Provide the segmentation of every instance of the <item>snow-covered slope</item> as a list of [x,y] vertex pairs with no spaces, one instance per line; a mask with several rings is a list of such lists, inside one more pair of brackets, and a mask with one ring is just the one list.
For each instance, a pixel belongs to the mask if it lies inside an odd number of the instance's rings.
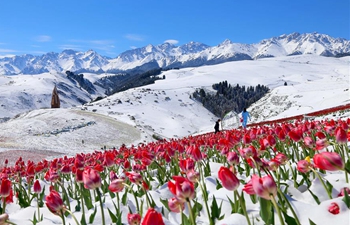
[[[336,58],[308,55],[299,55],[286,57],[260,59],[253,61],[241,61],[229,62],[217,65],[199,67],[165,71],[160,76],[164,75],[167,79],[157,81],[153,84],[118,93],[101,100],[81,106],[64,109],[42,109],[38,112],[33,112],[27,115],[35,114],[35,121],[29,119],[28,115],[17,116],[21,119],[23,130],[18,126],[11,125],[11,123],[18,123],[16,118],[8,121],[6,127],[13,127],[18,132],[24,132],[28,135],[28,125],[24,125],[27,118],[33,128],[41,123],[34,122],[47,120],[39,117],[42,113],[46,118],[49,113],[56,113],[53,119],[57,117],[61,121],[63,116],[67,121],[67,127],[73,120],[72,113],[83,110],[91,115],[84,116],[86,121],[94,121],[98,124],[97,119],[92,118],[91,114],[107,116],[113,120],[127,124],[140,132],[139,138],[132,138],[129,143],[123,142],[125,144],[132,144],[151,141],[155,138],[176,138],[206,132],[211,132],[217,118],[190,97],[196,88],[212,89],[212,84],[227,80],[231,84],[254,86],[260,84],[268,86],[271,90],[266,96],[248,108],[252,116],[252,122],[258,122],[303,114],[350,103],[349,78],[350,57]],[[45,75],[30,76],[0,77],[0,89],[3,99],[11,99],[11,96],[34,96],[44,101],[43,97],[51,98],[53,80]],[[61,143],[68,142],[61,147],[66,149],[66,144],[73,145],[76,150],[80,148],[88,148],[87,140],[82,146],[82,134],[77,131],[71,131],[65,140],[60,138],[65,135],[58,134]],[[10,108],[21,103],[15,99],[1,104],[1,115],[8,114],[15,115],[21,113],[20,108],[15,112]],[[106,132],[109,128],[105,126],[101,129],[94,129],[99,126],[91,126],[85,137],[89,138],[94,132],[98,134]],[[117,137],[112,135],[110,140],[103,139],[103,143],[108,143],[109,147],[118,146],[123,143]],[[0,129],[0,140],[11,135],[11,129]],[[8,84],[14,77],[18,77],[14,84]],[[94,74],[88,74],[87,78],[94,79]],[[102,144],[101,142],[96,142],[93,148]],[[0,141],[0,148],[7,147]],[[41,141],[31,141],[35,143],[46,143]],[[42,133],[49,129],[41,129]],[[120,132],[126,132],[123,127]],[[286,81],[288,86],[283,86]],[[17,138],[19,142],[23,138]]]

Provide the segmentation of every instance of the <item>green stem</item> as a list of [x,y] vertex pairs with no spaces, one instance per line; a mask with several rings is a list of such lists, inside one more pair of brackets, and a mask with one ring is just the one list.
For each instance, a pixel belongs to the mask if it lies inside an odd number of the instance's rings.
[[40,214],[39,200],[38,194],[36,194],[37,199],[37,203],[38,215],[38,221],[41,221]]
[[63,209],[60,210],[61,213],[61,217],[63,225],[65,225],[65,217]]
[[2,213],[5,213],[6,203],[6,199],[4,196],[2,199],[3,202]]
[[330,199],[332,199],[332,196],[330,192],[326,186],[323,180],[317,171],[315,171],[312,167],[311,169],[318,178],[326,191]]
[[280,189],[277,189],[281,196],[283,196],[283,197],[290,209],[295,219],[295,221],[297,225],[301,225],[301,224],[295,211],[290,203],[286,197],[282,192]]
[[100,205],[102,218],[102,225],[105,225],[105,219],[104,212],[103,208],[102,195],[99,189],[100,188],[96,188],[97,195],[99,196]]
[[84,184],[82,183],[80,183],[80,194],[82,206],[81,205],[82,209],[82,219],[81,219],[83,224],[86,224],[85,213],[85,208],[84,199],[83,192]]
[[81,225],[80,224],[77,219],[71,211],[67,209],[64,210],[67,211],[72,217],[75,221],[77,225]]
[[214,222],[210,215],[210,213],[208,203],[207,192],[205,192],[203,185],[202,186],[201,182],[198,182],[202,192],[203,196],[203,198],[205,205],[209,220],[210,225],[214,225]]
[[242,191],[242,195],[239,195],[238,191],[237,190],[233,191],[235,192],[235,195],[237,195],[241,206],[243,211],[243,213],[246,218],[248,225],[251,225],[250,221],[246,208],[245,204],[243,200],[244,196],[243,197],[243,193]]
[[196,225],[195,219],[193,213],[191,205],[189,200],[187,200],[187,204],[190,216],[190,218],[192,225]]
[[270,198],[273,204],[275,209],[277,212],[281,225],[284,225],[284,221],[282,216],[281,213],[280,209],[279,208],[273,195],[271,195]]

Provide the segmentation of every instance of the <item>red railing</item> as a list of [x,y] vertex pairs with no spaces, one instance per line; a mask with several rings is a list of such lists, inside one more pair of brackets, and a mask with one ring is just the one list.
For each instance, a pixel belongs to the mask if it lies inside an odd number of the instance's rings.
[[350,104],[345,104],[347,105],[343,105],[326,109],[309,113],[305,114],[288,117],[274,120],[267,121],[263,121],[258,123],[253,123],[246,125],[249,126],[257,126],[275,123],[279,123],[291,120],[300,120],[305,118],[306,117],[310,117],[326,115],[331,113],[348,109],[350,109]]

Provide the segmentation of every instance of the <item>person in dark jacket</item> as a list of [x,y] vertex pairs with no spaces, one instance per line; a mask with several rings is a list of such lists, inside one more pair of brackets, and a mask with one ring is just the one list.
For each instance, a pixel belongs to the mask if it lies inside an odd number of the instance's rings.
[[219,129],[220,125],[219,124],[221,120],[219,119],[218,119],[215,124],[214,129],[215,129],[215,133],[219,132]]

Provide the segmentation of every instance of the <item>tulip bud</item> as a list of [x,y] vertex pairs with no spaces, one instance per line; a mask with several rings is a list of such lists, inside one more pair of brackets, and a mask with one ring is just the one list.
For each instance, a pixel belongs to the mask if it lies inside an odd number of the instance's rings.
[[57,192],[53,190],[49,193],[50,194],[46,196],[45,201],[46,199],[46,204],[49,210],[56,215],[57,215],[61,216],[62,212],[60,211],[64,209],[63,201],[61,197],[58,192]]
[[258,196],[268,200],[272,199],[270,198],[277,195],[277,187],[275,182],[273,178],[269,175],[265,176],[261,178],[258,176],[254,174],[252,177],[252,184],[254,191]]
[[42,190],[39,180],[36,180],[34,183],[33,188],[35,193],[39,194],[39,192],[40,194]]
[[157,224],[158,225],[165,225],[163,220],[162,215],[152,208],[149,208],[143,220],[141,225],[153,225]]
[[177,213],[178,213],[184,210],[185,207],[184,202],[178,200],[177,198],[173,197],[168,200],[168,204],[170,211]]
[[239,181],[235,174],[229,169],[225,167],[221,167],[219,170],[218,175],[218,177],[222,183],[222,186],[229,190],[236,190],[238,187],[240,182]]
[[10,180],[6,179],[2,179],[0,189],[0,196],[3,198],[5,198],[10,195],[11,187],[12,184]]
[[101,178],[99,174],[96,170],[90,168],[86,168],[83,172],[83,179],[84,187],[87,189],[93,189],[97,188],[101,186]]
[[302,173],[306,173],[310,171],[312,167],[312,165],[309,161],[305,160],[300,160],[299,162],[298,160],[297,166],[297,170],[301,172]]
[[321,152],[323,153],[315,154],[313,160],[316,167],[323,170],[333,171],[342,170],[344,169],[344,165],[343,161],[341,157],[338,153],[332,152]]

